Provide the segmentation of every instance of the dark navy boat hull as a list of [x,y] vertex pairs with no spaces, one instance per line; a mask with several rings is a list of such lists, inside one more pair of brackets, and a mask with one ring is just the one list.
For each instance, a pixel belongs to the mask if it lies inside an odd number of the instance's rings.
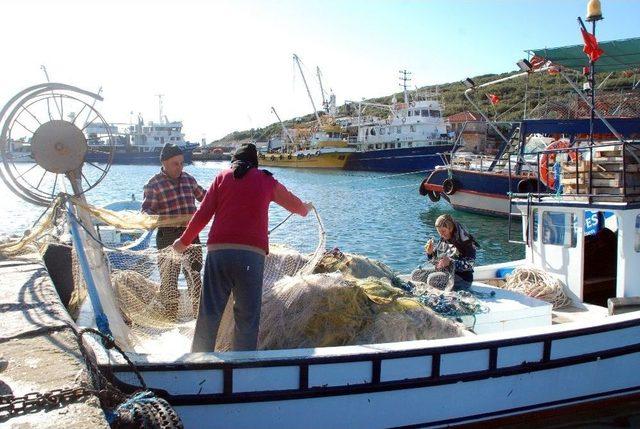
[[388,149],[374,150],[362,152],[355,152],[350,155],[345,166],[345,170],[390,172],[394,173],[417,172],[423,172],[428,170],[432,170],[438,165],[443,165],[443,158],[441,154],[448,153],[452,150],[453,144],[444,144],[433,146],[410,148]]
[[[117,151],[117,149],[113,156],[112,164],[144,165],[160,165],[160,156],[159,152],[133,152]],[[95,163],[107,163],[108,155],[94,150],[87,153],[85,157],[85,161]],[[184,149],[183,152],[185,164],[192,164],[192,149]]]

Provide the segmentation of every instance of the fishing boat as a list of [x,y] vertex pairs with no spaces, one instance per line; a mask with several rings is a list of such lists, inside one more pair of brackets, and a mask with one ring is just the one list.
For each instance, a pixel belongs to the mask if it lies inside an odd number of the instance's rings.
[[[454,140],[449,133],[443,115],[443,109],[436,96],[432,97],[426,96],[422,99],[411,100],[407,90],[408,72],[404,71],[401,77],[404,90],[404,102],[399,103],[394,99],[390,105],[360,101],[356,103],[358,107],[358,117],[355,125],[350,126],[355,129],[356,137],[351,144],[356,150],[348,159],[345,169],[350,170],[405,173],[412,172],[423,172],[433,170],[436,166],[444,164],[454,146]],[[370,121],[362,121],[362,111],[367,107],[389,109],[389,115],[386,119]]]
[[[640,165],[627,151],[634,150],[634,143],[620,142],[601,149],[611,157],[624,158],[606,166],[615,174],[625,166],[627,187],[602,189],[596,193],[575,190],[591,175],[596,174],[605,163],[581,170],[561,195],[551,192],[512,193],[510,203],[520,215],[526,252],[524,260],[477,267],[472,290],[483,295],[488,312],[475,315],[468,335],[456,338],[323,348],[245,352],[178,354],[128,354],[149,387],[170,402],[188,428],[212,419],[228,427],[427,427],[479,422],[494,424],[524,413],[528,417],[553,409],[555,413],[570,413],[581,405],[598,406],[599,401],[623,400],[640,393],[640,378],[633,369],[640,361],[640,284],[635,273],[640,256]],[[571,305],[555,309],[547,302],[492,286],[510,270],[527,267],[538,268],[563,284]],[[137,387],[136,375],[129,365],[112,354],[103,354],[98,361],[122,390],[131,391]],[[596,234],[588,235],[584,222],[596,212],[613,220]],[[613,262],[599,271],[592,268],[600,261]],[[472,396],[473,401],[459,401]]]
[[335,124],[321,125],[318,126],[318,131],[313,132],[309,140],[296,146],[300,148],[295,150],[286,149],[277,152],[265,153],[260,152],[260,165],[265,166],[304,168],[337,169],[343,169],[353,151],[349,146],[341,128]]
[[101,122],[93,122],[88,124],[85,131],[90,150],[85,157],[88,162],[99,163],[106,163],[109,157],[113,157],[111,163],[118,164],[150,164],[159,165],[160,152],[166,143],[173,143],[182,149],[185,163],[189,165],[192,161],[192,152],[200,145],[186,141],[182,131],[183,123],[179,121],[169,121],[167,117],[162,114],[162,100],[160,97],[160,117],[158,122],[150,121],[145,123],[142,117],[138,116],[137,124],[105,124]]
[[296,129],[295,139],[280,118],[275,108],[270,108],[280,123],[284,135],[286,139],[284,144],[276,148],[272,148],[266,153],[260,153],[260,165],[271,167],[310,168],[319,169],[343,169],[354,149],[349,146],[346,131],[335,122],[336,102],[334,94],[326,102],[319,67],[317,73],[323,98],[323,103],[326,115],[321,118],[317,110],[298,57],[295,53],[292,58],[297,65],[308,95],[315,117],[315,123]]
[[[596,102],[596,108],[603,110],[602,114],[621,135],[615,136],[605,122],[586,119],[590,112],[583,107],[589,105],[583,90],[574,85],[571,75],[574,69],[582,71],[585,62],[576,60],[584,58],[581,45],[550,49],[535,49],[530,51],[542,66],[480,85],[468,81],[465,96],[502,140],[498,153],[493,157],[455,153],[445,165],[437,167],[425,177],[419,188],[420,193],[434,202],[443,197],[455,209],[505,217],[510,213],[508,193],[547,189],[547,184],[554,181],[553,165],[548,163],[551,159],[575,156],[569,148],[593,144],[606,144],[616,138],[637,138],[638,128],[637,111],[638,95],[634,93],[601,95]],[[577,97],[576,107],[566,106],[562,112],[556,111],[546,112],[554,118],[527,119],[510,123],[506,132],[487,116],[471,96],[476,91],[506,80],[526,77],[533,73],[548,73],[561,74],[572,87]],[[603,53],[598,71],[611,72],[634,66],[627,52],[638,52],[638,38],[600,43]],[[534,154],[547,147],[559,149],[550,157]],[[530,141],[546,139],[546,145],[535,145],[538,149],[530,150]],[[591,123],[593,123],[595,138],[592,143],[589,137]],[[583,157],[590,157],[590,152],[584,152]]]

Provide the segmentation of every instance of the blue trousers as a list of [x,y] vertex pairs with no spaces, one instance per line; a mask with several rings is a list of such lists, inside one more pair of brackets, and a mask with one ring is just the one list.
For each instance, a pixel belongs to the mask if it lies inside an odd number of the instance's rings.
[[198,315],[191,352],[210,352],[214,351],[219,325],[231,292],[233,292],[235,302],[233,307],[235,324],[233,346],[233,350],[256,350],[260,318],[262,294],[263,273],[265,256],[259,253],[246,250],[223,249],[208,251],[204,271],[204,278]]

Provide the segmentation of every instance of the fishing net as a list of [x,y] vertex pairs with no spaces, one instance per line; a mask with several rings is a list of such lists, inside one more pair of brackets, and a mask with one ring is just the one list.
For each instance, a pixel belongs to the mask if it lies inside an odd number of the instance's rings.
[[[129,350],[144,353],[186,353],[190,348],[202,285],[203,245],[193,244],[181,255],[168,246],[157,250],[154,228],[181,225],[185,219],[152,217],[136,212],[116,212],[91,206],[72,197],[62,195],[51,207],[29,234],[17,241],[0,245],[0,251],[14,254],[29,248],[43,249],[48,244],[55,243],[70,251],[73,288],[68,306],[81,325],[92,326],[99,311],[91,307],[89,282],[93,282],[100,291],[101,303],[117,342]],[[301,222],[315,222],[318,236],[316,248],[309,253],[273,243],[265,260],[262,315],[259,339],[259,349],[331,346],[452,337],[463,335],[463,326],[437,314],[413,291],[414,285],[402,281],[386,264],[361,256],[343,253],[337,249],[326,253],[325,232],[318,213]],[[229,350],[233,341],[233,295],[225,311],[218,336],[217,351]],[[69,238],[73,233],[84,236],[84,252],[77,252]],[[76,232],[69,234],[69,226],[77,223]],[[66,202],[73,204],[73,210],[67,211]],[[309,233],[305,238],[308,249]]]
[[507,276],[507,281],[502,287],[506,289],[548,302],[552,304],[554,309],[556,309],[571,305],[572,301],[570,297],[568,297],[564,291],[564,286],[560,280],[538,268],[527,266],[522,266],[516,268],[511,274]]

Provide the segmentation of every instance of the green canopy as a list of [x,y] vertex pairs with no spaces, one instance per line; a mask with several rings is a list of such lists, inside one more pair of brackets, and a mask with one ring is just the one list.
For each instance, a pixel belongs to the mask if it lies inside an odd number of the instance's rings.
[[[640,68],[640,38],[632,38],[603,42],[599,42],[598,45],[604,52],[595,64],[595,70],[599,72],[604,72],[628,70]],[[564,47],[532,49],[526,51],[532,54],[544,58],[555,64],[576,70],[580,70],[584,67],[589,66],[589,58],[583,51],[584,44]]]

